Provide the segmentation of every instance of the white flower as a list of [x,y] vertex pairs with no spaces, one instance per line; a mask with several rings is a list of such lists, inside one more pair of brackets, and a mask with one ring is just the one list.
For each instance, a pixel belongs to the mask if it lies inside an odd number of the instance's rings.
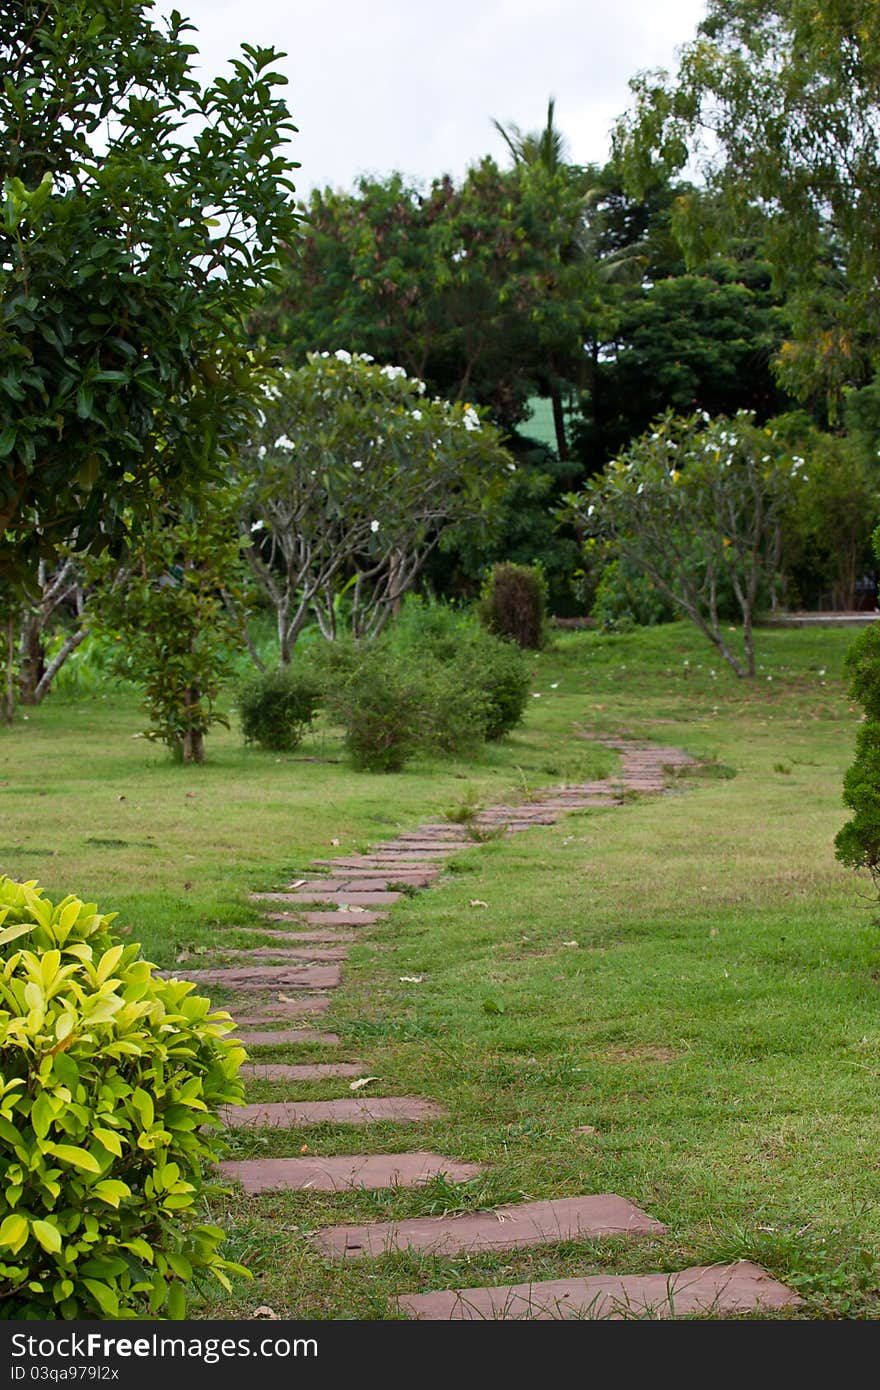
[[425,395],[426,387],[424,382],[418,379],[415,383],[417,391],[419,395]]
[[419,409],[414,409],[411,413],[412,418],[418,421],[422,420],[422,413]]
[[362,461],[358,460],[354,460],[352,463],[352,467],[356,470],[360,470],[364,467]]
[[257,450],[257,456],[261,461],[265,456],[267,451],[265,445],[260,445]]
[[334,354],[336,359],[347,364],[351,364],[352,358],[351,353],[343,349],[339,349]]
[[382,375],[391,380],[398,378],[406,378],[406,370],[399,366],[394,366],[386,365],[380,369]]
[[250,528],[251,533],[258,532],[266,528],[264,521],[260,519],[253,522]]
[[280,435],[275,441],[274,445],[275,449],[295,450],[295,443],[286,435]]
[[380,527],[379,520],[373,519],[370,524],[370,529],[373,534],[377,533]]
[[512,461],[507,464],[507,470],[511,472],[516,471],[516,464]]
[[588,508],[586,514],[588,518],[593,515],[595,511],[595,507],[592,503]]
[[477,413],[472,406],[466,404],[463,414],[462,419],[466,430],[472,431],[481,429],[479,417]]

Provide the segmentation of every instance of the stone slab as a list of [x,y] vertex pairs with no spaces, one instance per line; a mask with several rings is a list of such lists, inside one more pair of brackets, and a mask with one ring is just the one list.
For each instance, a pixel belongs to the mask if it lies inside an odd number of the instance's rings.
[[[260,927],[240,927],[231,929],[247,935],[279,942],[283,946],[289,943],[293,944],[314,942],[328,944],[350,942],[356,940],[356,934],[351,931],[318,930],[314,931],[288,931],[275,928],[259,926]],[[240,953],[258,948],[229,946],[228,950],[232,953]],[[299,915],[292,915],[292,921],[299,922]]]
[[698,1314],[727,1316],[737,1313],[760,1313],[795,1306],[801,1301],[796,1294],[750,1261],[741,1261],[733,1264],[690,1268],[674,1273],[653,1273],[645,1275],[602,1275],[487,1288],[475,1288],[404,1296],[397,1301],[401,1310],[416,1320],[548,1320],[552,1319],[619,1320],[630,1318],[666,1319]]
[[404,879],[426,873],[435,879],[440,871],[438,866],[416,861],[410,861],[400,864],[397,856],[389,856],[365,856],[339,861],[314,861],[336,871],[348,871],[350,875],[356,873],[365,877],[387,876],[390,869],[395,869]]
[[293,997],[288,1000],[267,1000],[259,1006],[248,1006],[244,1003],[233,1003],[228,1006],[228,1011],[236,1022],[251,1025],[289,1022],[307,1015],[322,1014],[329,1011],[331,1002],[328,996],[315,995],[307,998]]
[[338,964],[332,965],[274,966],[246,966],[188,971],[179,977],[208,985],[232,989],[278,989],[297,988],[318,989],[335,988],[341,982],[341,970]]
[[355,892],[347,889],[341,889],[337,891],[300,889],[284,894],[272,894],[272,900],[290,903],[334,903],[338,905],[357,906],[366,907],[389,906],[396,902],[402,895],[398,892],[366,891]]
[[248,1062],[243,1065],[240,1074],[245,1080],[292,1081],[318,1080],[327,1077],[344,1077],[351,1078],[366,1075],[365,1064],[358,1062],[311,1063],[297,1064]]
[[341,961],[348,958],[348,950],[341,945],[318,947],[292,947],[265,945],[228,950],[228,955],[242,956],[256,960],[271,960],[279,963],[296,962],[309,962]]
[[347,1097],[330,1100],[297,1102],[293,1101],[255,1103],[239,1107],[228,1107],[222,1112],[225,1123],[231,1128],[292,1128],[329,1122],[360,1125],[383,1121],[402,1123],[436,1119],[445,1113],[434,1103],[417,1098],[405,1097]]
[[421,1185],[440,1175],[451,1181],[467,1181],[483,1171],[481,1165],[461,1162],[428,1152],[413,1153],[270,1159],[243,1161],[224,1161],[219,1166],[223,1176],[239,1181],[247,1194],[270,1190],[309,1189],[324,1191],[340,1191],[354,1188],[375,1190],[394,1187],[409,1187]]
[[431,1217],[365,1225],[339,1225],[318,1230],[312,1237],[325,1254],[345,1258],[380,1255],[395,1250],[414,1250],[449,1256],[616,1235],[661,1234],[666,1228],[624,1198],[604,1194],[519,1204],[496,1209],[437,1218]]
[[333,1032],[325,1032],[307,1028],[265,1030],[237,1029],[235,1035],[244,1047],[271,1046],[284,1046],[300,1044],[317,1044],[331,1046],[339,1045],[340,1040],[339,1035]]
[[297,912],[280,912],[267,914],[267,920],[287,922],[301,922],[311,926],[343,926],[347,928],[368,926],[386,918],[387,914],[357,909],[349,911],[339,909],[335,911]]

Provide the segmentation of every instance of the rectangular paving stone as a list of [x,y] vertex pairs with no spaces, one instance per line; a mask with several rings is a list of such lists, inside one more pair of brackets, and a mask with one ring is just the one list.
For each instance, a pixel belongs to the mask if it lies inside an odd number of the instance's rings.
[[423,862],[411,861],[399,864],[399,856],[390,855],[388,856],[365,856],[339,861],[314,861],[340,871],[346,870],[350,873],[357,872],[366,877],[387,876],[389,869],[395,868],[404,877],[424,873],[436,877],[440,871],[438,866]]
[[387,913],[370,912],[361,908],[347,911],[287,912],[267,913],[268,921],[299,922],[314,926],[342,926],[346,928],[364,927],[386,919]]
[[397,1301],[401,1310],[416,1320],[548,1320],[552,1319],[617,1320],[634,1317],[666,1319],[704,1313],[726,1316],[737,1313],[758,1313],[795,1306],[802,1300],[789,1288],[749,1261],[732,1264],[690,1268],[674,1273],[653,1273],[645,1275],[601,1275],[486,1288],[474,1288],[403,1296]]
[[306,1028],[266,1030],[236,1029],[235,1035],[244,1047],[273,1046],[283,1046],[301,1044],[317,1044],[331,1046],[339,1045],[340,1040],[339,1035],[333,1032],[324,1032]]
[[296,962],[314,962],[341,961],[347,959],[349,953],[343,945],[293,947],[263,945],[254,947],[230,948],[227,954],[260,961],[271,960],[279,963]]
[[236,1001],[226,1006],[235,1021],[250,1025],[288,1022],[308,1015],[323,1014],[329,1011],[331,1002],[329,996],[316,995],[309,997],[295,997],[288,1000],[270,1000],[260,1001],[259,1005],[249,1005],[243,1001]]
[[436,1218],[429,1217],[366,1225],[339,1225],[318,1230],[312,1237],[325,1254],[345,1258],[380,1255],[395,1250],[415,1250],[450,1256],[485,1251],[503,1250],[610,1235],[660,1233],[666,1229],[630,1202],[614,1195],[604,1194],[511,1205],[497,1209]]
[[382,1121],[402,1123],[436,1119],[445,1113],[434,1103],[415,1097],[345,1097],[332,1100],[296,1102],[292,1101],[255,1103],[239,1107],[228,1107],[222,1112],[225,1123],[231,1128],[259,1127],[287,1129],[328,1122],[361,1125]]
[[346,889],[335,891],[313,891],[302,889],[282,895],[272,895],[277,900],[282,900],[289,903],[333,903],[340,905],[367,907],[389,906],[397,901],[401,896],[399,892],[365,891],[356,892]]
[[[351,931],[334,930],[300,931],[288,931],[275,928],[259,926],[260,927],[241,927],[230,929],[249,936],[268,938],[283,945],[314,942],[328,944],[350,942],[356,940],[356,934]],[[227,949],[240,953],[246,950],[250,951],[251,947],[231,947]],[[300,919],[294,914],[290,920],[296,922]]]
[[278,1081],[286,1080],[295,1081],[315,1080],[327,1077],[358,1077],[366,1074],[365,1064],[358,1062],[311,1063],[296,1064],[247,1062],[241,1068],[241,1075],[244,1079]]
[[285,989],[292,988],[321,989],[334,988],[340,984],[341,970],[339,964],[327,965],[240,966],[236,967],[187,971],[181,977],[198,983],[232,989]]
[[461,1162],[428,1152],[321,1157],[315,1156],[295,1158],[221,1162],[219,1168],[225,1177],[238,1180],[248,1194],[270,1190],[311,1189],[322,1191],[340,1191],[354,1188],[375,1190],[393,1187],[410,1187],[420,1185],[441,1174],[449,1181],[467,1181],[483,1171],[481,1165]]

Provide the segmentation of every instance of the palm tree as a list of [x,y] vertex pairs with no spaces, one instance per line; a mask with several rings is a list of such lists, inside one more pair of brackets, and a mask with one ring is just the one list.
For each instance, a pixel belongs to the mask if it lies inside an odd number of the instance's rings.
[[512,155],[515,164],[522,164],[533,167],[538,166],[553,174],[568,165],[568,149],[566,139],[554,124],[555,98],[551,97],[548,102],[547,121],[542,130],[525,133],[513,122],[506,127],[494,117],[492,123],[505,142]]

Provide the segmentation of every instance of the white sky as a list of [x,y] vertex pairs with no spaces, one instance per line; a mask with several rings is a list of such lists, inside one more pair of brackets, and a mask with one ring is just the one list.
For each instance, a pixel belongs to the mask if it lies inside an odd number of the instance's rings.
[[446,171],[458,177],[485,153],[507,162],[506,148],[491,124],[492,117],[530,131],[544,126],[548,97],[556,97],[556,124],[568,138],[574,162],[603,162],[609,152],[609,129],[629,101],[628,79],[640,69],[675,66],[676,50],[693,37],[707,0],[448,0],[442,5],[416,0],[175,0],[157,0],[159,14],[177,8],[195,23],[203,79],[219,74],[242,41],[276,47],[289,55],[278,67],[291,79],[285,94],[299,132],[292,149],[302,166],[296,184],[303,197],[314,186],[350,187],[359,172],[383,175],[396,170],[423,182]]

